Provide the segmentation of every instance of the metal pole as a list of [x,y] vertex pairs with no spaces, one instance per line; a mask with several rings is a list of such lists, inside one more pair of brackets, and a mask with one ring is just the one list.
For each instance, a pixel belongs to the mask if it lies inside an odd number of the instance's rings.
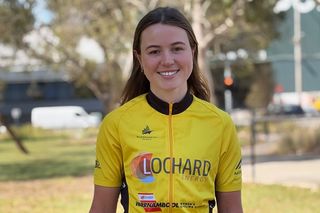
[[295,0],[294,3],[293,7],[294,15],[294,59],[295,81],[295,91],[298,97],[298,102],[300,106],[302,101],[302,99],[301,101],[302,91],[302,75],[301,56],[301,15],[299,11],[298,10],[298,5],[300,1],[301,0]]
[[256,123],[256,114],[255,109],[252,109],[251,127],[251,159],[252,177],[252,182],[255,182],[255,171],[256,155],[255,151],[256,137],[256,127],[255,129]]
[[[225,103],[225,110],[229,113],[233,112],[232,111],[233,106],[232,93],[229,89],[226,89],[224,93]],[[224,78],[229,77],[233,76],[232,75],[232,73],[230,63],[227,59],[225,62],[224,73]]]

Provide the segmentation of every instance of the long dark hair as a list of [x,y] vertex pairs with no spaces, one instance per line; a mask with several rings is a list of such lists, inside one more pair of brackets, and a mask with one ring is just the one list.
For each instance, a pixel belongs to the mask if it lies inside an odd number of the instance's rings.
[[148,13],[141,19],[136,28],[134,36],[133,45],[133,66],[131,74],[127,82],[123,91],[121,101],[121,105],[136,97],[149,91],[150,89],[150,84],[148,80],[142,71],[140,64],[134,52],[141,53],[140,47],[141,43],[140,39],[143,31],[149,26],[159,23],[176,26],[181,28],[185,30],[189,39],[190,45],[194,52],[193,63],[193,69],[191,75],[187,81],[188,85],[188,90],[197,97],[206,101],[210,101],[210,90],[206,81],[199,69],[198,62],[198,44],[195,35],[191,26],[189,22],[182,13],[180,13],[177,9],[168,7],[160,7],[153,10]]

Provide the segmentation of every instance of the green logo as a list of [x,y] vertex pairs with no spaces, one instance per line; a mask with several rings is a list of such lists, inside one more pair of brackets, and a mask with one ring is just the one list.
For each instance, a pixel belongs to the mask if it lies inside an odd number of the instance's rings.
[[148,124],[142,131],[142,133],[143,135],[148,134],[149,134],[153,131],[149,128]]
[[100,163],[97,159],[95,162],[95,168],[101,168],[100,165]]

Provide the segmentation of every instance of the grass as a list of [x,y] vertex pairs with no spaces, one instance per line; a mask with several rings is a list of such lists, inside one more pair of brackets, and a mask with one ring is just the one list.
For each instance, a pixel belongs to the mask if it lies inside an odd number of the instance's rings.
[[243,202],[244,212],[249,213],[282,213],[286,212],[295,213],[314,213],[319,212],[320,206],[319,199],[320,201],[320,191],[313,191],[308,189],[304,189],[296,187],[288,187],[277,185],[248,184],[245,184],[243,188],[243,196],[242,198]]
[[28,138],[24,138],[24,143],[30,152],[29,156],[21,154],[12,141],[8,140],[1,141],[0,158],[0,171],[6,171],[0,173],[0,181],[15,180],[26,180],[43,179],[56,177],[73,176],[80,176],[92,174],[93,169],[95,150],[95,139],[83,138],[78,138],[78,134],[84,134],[78,131],[73,133],[73,135],[66,138],[67,132],[62,132],[50,135],[47,137],[40,140],[32,135]]
[[[88,212],[91,202],[93,190],[92,175],[95,156],[95,140],[96,130],[72,131],[63,131],[51,132],[36,130],[31,130],[29,126],[19,129],[19,133],[23,134],[24,142],[31,154],[25,155],[19,152],[12,141],[5,135],[0,135],[0,212],[13,213],[17,212],[22,213],[38,213],[42,212],[55,213],[77,213]],[[320,192],[301,188],[287,187],[276,185],[244,184],[243,191],[243,200],[244,212],[249,213],[289,212],[292,213],[299,212],[310,213],[317,212],[320,208]]]
[[0,212],[13,213],[19,212],[20,213],[43,213],[41,212],[54,213],[63,212],[65,213],[88,212],[90,205],[92,193],[92,179],[89,175],[82,177],[67,177],[38,180],[18,181],[12,181],[0,182]]

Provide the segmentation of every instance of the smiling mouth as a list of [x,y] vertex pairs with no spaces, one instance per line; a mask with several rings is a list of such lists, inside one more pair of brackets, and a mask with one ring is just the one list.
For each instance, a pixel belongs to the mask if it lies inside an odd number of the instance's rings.
[[160,74],[162,76],[171,76],[176,74],[176,72],[177,74],[179,70],[177,70],[175,71],[162,72],[158,72],[158,74]]

